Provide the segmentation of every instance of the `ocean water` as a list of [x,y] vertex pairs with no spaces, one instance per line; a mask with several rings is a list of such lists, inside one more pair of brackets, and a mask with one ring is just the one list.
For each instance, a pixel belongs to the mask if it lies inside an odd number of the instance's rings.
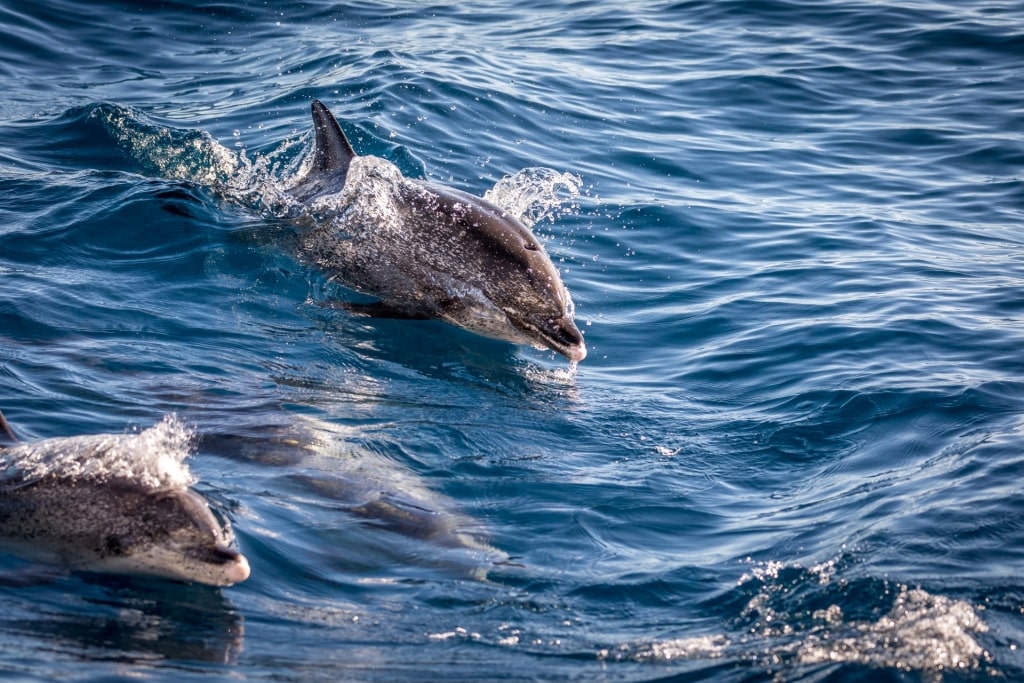
[[[542,681],[959,681],[1024,679],[1024,11],[1017,2],[729,0],[711,2],[135,3],[6,0],[0,10],[0,409],[23,439],[140,431],[174,413],[200,435],[189,465],[200,492],[232,522],[253,576],[232,588],[39,569],[0,553],[0,676],[7,680]],[[405,173],[524,207],[572,293],[590,356],[576,367],[550,353],[482,338],[439,322],[360,318],[327,302],[354,296],[296,252],[296,229],[277,200],[311,144],[309,102],[316,97],[332,108],[358,152],[385,158]],[[408,523],[368,514],[350,498],[386,488],[423,513]]]

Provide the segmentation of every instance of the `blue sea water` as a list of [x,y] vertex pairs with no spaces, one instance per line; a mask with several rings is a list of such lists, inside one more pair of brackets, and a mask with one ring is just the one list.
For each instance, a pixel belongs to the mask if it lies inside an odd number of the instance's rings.
[[[734,0],[678,2],[136,3],[7,0],[0,13],[0,408],[23,438],[131,431],[176,414],[202,435],[242,436],[249,458],[232,457],[203,438],[191,462],[200,491],[230,518],[253,570],[249,581],[225,590],[149,579],[77,574],[14,579],[19,560],[0,558],[0,675],[9,680],[696,681],[1020,680],[1024,674],[1024,10],[1015,2]],[[581,185],[542,193],[536,231],[561,269],[591,353],[577,368],[551,354],[478,337],[439,322],[367,319],[321,304],[351,294],[297,256],[291,227],[267,200],[310,143],[309,102],[316,97],[332,107],[359,153],[384,157],[406,173],[482,195],[503,179],[570,174]],[[322,425],[332,443],[319,458],[416,492],[430,513],[479,528],[501,560],[380,525],[301,482],[311,466],[289,459],[289,439],[272,436],[296,423]],[[242,170],[224,164],[223,152],[245,155]]]

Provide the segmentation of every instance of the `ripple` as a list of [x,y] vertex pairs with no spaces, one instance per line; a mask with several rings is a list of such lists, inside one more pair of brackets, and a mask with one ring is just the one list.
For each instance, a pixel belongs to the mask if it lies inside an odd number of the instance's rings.
[[[447,678],[564,679],[695,680],[1019,677],[1021,531],[1018,480],[1021,446],[1021,118],[1017,72],[1024,16],[1011,4],[888,3],[761,0],[408,5],[314,2],[283,7],[170,3],[140,9],[55,1],[4,5],[0,36],[0,376],[5,406],[28,434],[115,432],[174,411],[203,430],[251,436],[262,427],[311,415],[344,429],[356,452],[390,463],[491,532],[493,545],[512,556],[481,581],[447,570],[459,557],[359,519],[287,477],[290,466],[264,467],[203,449],[191,464],[208,491],[231,508],[254,577],[225,594],[80,582],[0,588],[12,616],[42,612],[35,629],[19,616],[0,625],[11,666],[48,678],[198,675],[190,661],[215,662],[223,674],[413,681],[427,669]],[[433,178],[479,195],[506,177],[572,178],[568,210],[538,224],[573,296],[591,354],[569,371],[547,357],[429,323],[356,318],[315,305],[338,287],[293,257],[297,233],[273,182],[295,173],[309,141],[308,101],[329,101],[358,149],[386,159],[407,176]]]

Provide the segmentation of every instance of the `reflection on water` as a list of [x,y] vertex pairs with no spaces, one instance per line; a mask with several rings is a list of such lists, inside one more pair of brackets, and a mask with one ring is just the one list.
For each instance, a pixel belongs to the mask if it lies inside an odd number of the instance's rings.
[[76,659],[98,660],[134,665],[153,665],[167,660],[180,662],[183,667],[190,661],[216,664],[235,664],[242,651],[245,631],[242,617],[219,589],[166,581],[93,575],[80,575],[29,588],[0,593],[3,616],[0,629],[7,636],[26,636],[39,640],[57,658],[53,665],[59,670],[61,660]]

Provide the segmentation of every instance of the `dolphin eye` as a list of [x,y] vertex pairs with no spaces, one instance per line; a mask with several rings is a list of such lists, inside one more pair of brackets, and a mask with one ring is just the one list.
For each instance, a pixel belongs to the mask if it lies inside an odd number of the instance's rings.
[[536,243],[530,242],[524,242],[523,247],[528,250],[533,251],[537,251],[538,247]]
[[109,535],[104,539],[103,548],[106,554],[118,556],[125,554],[126,550],[120,538],[114,535]]

